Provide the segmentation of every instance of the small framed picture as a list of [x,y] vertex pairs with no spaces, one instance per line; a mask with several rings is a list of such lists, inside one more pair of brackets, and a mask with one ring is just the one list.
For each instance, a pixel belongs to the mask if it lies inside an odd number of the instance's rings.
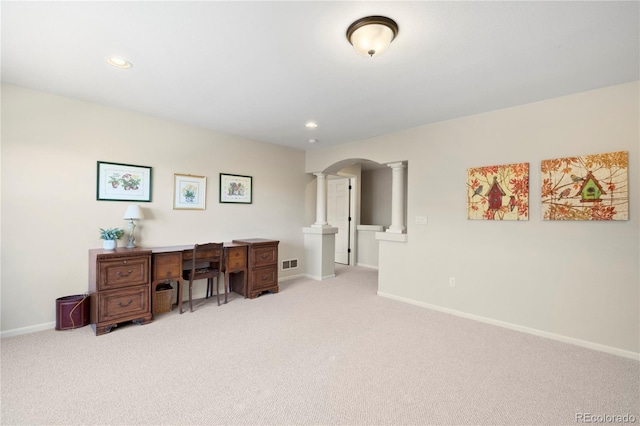
[[174,174],[174,186],[173,209],[180,210],[180,209],[189,210],[205,210],[206,192],[206,177],[202,176],[197,176],[186,174]]
[[126,201],[147,202],[151,202],[152,167],[105,162],[97,161],[97,200],[110,201]]
[[248,176],[236,175],[220,173],[220,203],[239,203],[252,204],[252,177]]

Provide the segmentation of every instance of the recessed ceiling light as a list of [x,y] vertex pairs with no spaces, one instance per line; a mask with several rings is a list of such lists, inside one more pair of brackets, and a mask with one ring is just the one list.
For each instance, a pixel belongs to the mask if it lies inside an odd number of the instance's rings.
[[305,124],[305,126],[308,128],[317,128],[318,126],[318,124],[316,122],[310,121]]
[[132,64],[126,60],[118,57],[110,57],[106,59],[108,63],[113,66],[122,69],[128,69],[132,67]]

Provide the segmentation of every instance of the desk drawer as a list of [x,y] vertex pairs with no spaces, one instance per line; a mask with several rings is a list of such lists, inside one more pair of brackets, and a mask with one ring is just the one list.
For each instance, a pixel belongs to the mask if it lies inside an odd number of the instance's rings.
[[260,268],[252,270],[252,285],[251,292],[272,288],[277,286],[277,272],[276,267],[268,267],[264,268]]
[[227,260],[228,264],[226,266],[226,271],[232,271],[240,269],[246,269],[247,265],[247,251],[246,247],[228,247],[227,250]]
[[150,313],[150,290],[149,286],[145,285],[99,293],[98,295],[99,315],[98,322],[131,319]]
[[[212,250],[200,251],[196,260],[205,258],[216,257],[220,257],[224,254],[222,249],[210,249]],[[188,261],[191,262],[193,258],[193,249],[192,249],[182,251],[182,258],[185,263]],[[190,262],[189,265],[190,269]]]
[[156,281],[174,279],[178,279],[182,277],[182,252],[171,252],[169,253],[157,253],[153,255],[153,280]]
[[149,269],[150,257],[137,257],[123,260],[103,261],[99,262],[99,291],[150,283],[149,276]]
[[253,267],[257,267],[275,264],[277,263],[277,246],[267,246],[265,247],[258,247],[254,248],[254,262]]

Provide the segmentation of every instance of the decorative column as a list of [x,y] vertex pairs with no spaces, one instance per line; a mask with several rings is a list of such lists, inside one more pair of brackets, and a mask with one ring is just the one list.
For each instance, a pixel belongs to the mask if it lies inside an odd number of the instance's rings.
[[314,174],[317,178],[316,222],[310,227],[303,228],[304,238],[305,260],[305,274],[306,276],[319,281],[335,277],[335,234],[338,232],[338,228],[330,226],[327,221],[327,182],[325,173],[319,172]]
[[317,178],[317,190],[316,213],[316,221],[311,227],[324,227],[328,226],[327,217],[327,187],[326,174],[319,172],[314,174]]
[[401,234],[405,232],[406,228],[404,224],[404,170],[406,169],[406,165],[402,162],[388,163],[387,165],[392,168],[392,210],[391,225],[385,232]]

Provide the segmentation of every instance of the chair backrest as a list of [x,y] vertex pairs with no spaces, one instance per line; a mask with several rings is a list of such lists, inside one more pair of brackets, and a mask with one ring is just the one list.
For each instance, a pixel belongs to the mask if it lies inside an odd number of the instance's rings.
[[197,275],[198,275],[200,270],[204,273],[209,273],[213,272],[218,273],[222,270],[223,248],[223,243],[207,243],[205,244],[195,244],[193,251],[193,255],[191,271]]

